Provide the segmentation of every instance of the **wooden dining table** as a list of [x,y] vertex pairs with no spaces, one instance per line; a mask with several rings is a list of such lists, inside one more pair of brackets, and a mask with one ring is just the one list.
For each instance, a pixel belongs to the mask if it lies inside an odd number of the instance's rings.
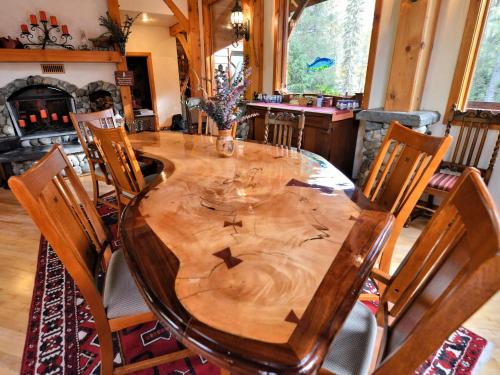
[[144,156],[157,159],[163,171],[150,186],[132,201],[123,213],[120,229],[124,253],[132,274],[149,307],[185,346],[223,368],[235,373],[311,373],[320,367],[330,344],[352,308],[392,228],[393,216],[373,206],[350,180],[323,158],[310,152],[300,152],[252,142],[236,141],[234,156],[223,159],[216,154],[215,137],[172,132],[131,134],[130,140],[134,149]]

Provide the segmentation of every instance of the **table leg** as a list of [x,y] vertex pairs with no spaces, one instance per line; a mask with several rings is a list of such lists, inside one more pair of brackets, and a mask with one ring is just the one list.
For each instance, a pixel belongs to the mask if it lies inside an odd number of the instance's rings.
[[7,163],[0,163],[0,186],[8,190],[8,186],[7,182],[9,178],[13,175],[12,167],[10,162],[5,162]]

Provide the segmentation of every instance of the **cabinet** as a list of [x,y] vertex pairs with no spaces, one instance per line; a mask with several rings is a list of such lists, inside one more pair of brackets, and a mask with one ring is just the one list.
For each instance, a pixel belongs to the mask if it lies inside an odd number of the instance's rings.
[[251,120],[248,138],[252,140],[263,141],[265,128],[265,116],[268,106],[274,112],[282,111],[298,113],[304,111],[305,117],[305,127],[303,135],[302,148],[315,153],[323,157],[329,161],[347,176],[352,178],[352,173],[355,154],[357,137],[359,124],[354,118],[352,111],[340,111],[333,108],[321,108],[292,106],[284,104],[276,104],[252,103],[247,105],[247,113],[257,113],[260,115]]

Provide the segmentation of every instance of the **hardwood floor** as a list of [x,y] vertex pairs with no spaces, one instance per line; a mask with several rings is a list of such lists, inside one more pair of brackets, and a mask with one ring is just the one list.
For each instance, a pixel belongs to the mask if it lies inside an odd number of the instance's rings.
[[[39,244],[40,234],[26,213],[19,205],[9,190],[0,189],[0,362],[0,374],[19,374],[30,306]],[[489,360],[482,368],[480,374],[486,375],[500,374],[500,293],[497,293],[488,303],[467,322],[465,326],[488,340],[493,346],[492,355]],[[395,269],[418,236],[425,223],[421,218],[412,223],[412,227],[404,229],[396,247],[395,254],[391,268]],[[90,191],[90,178],[85,176],[82,180],[87,190]]]

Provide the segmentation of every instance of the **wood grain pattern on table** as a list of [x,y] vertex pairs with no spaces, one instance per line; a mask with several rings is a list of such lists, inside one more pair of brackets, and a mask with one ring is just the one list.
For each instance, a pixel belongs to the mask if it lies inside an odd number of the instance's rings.
[[138,197],[125,211],[121,228],[127,259],[134,275],[151,307],[186,345],[224,366],[237,366],[239,370],[298,368],[319,365],[328,343],[347,315],[392,225],[391,214],[372,209],[363,199],[352,183],[333,166],[317,155],[248,142],[236,142],[235,157],[225,159],[217,157],[214,137],[163,132],[138,134],[130,137],[134,148],[163,162],[165,167],[162,181]]

